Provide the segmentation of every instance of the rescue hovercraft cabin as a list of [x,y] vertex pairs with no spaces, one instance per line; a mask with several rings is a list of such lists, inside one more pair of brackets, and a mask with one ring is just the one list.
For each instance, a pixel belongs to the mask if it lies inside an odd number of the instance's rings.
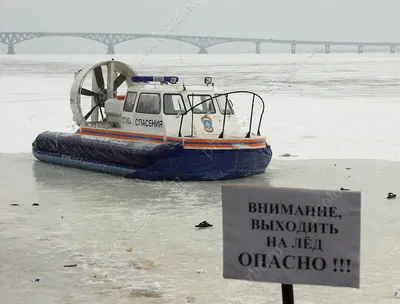
[[[265,107],[263,99],[255,93],[247,91],[225,92],[215,87],[210,76],[204,79],[205,84],[200,86],[186,86],[179,83],[179,78],[175,76],[162,77],[140,76],[129,66],[122,62],[112,60],[99,63],[89,68],[77,72],[70,93],[70,105],[73,115],[73,119],[79,128],[75,133],[52,132],[48,131],[39,134],[32,144],[33,154],[39,160],[56,164],[129,177],[151,180],[216,180],[238,178],[263,173],[271,161],[272,151],[265,138],[259,133]],[[241,131],[231,99],[237,93],[247,94],[249,98],[248,105],[251,109],[249,121],[245,132]],[[81,103],[81,96],[91,97],[91,108],[85,115]],[[254,107],[257,102],[263,107],[255,128],[251,129],[254,122]],[[116,91],[124,82],[127,87],[125,94],[119,96]],[[84,80],[92,78],[92,90],[83,88]],[[108,72],[103,76],[103,69]]]

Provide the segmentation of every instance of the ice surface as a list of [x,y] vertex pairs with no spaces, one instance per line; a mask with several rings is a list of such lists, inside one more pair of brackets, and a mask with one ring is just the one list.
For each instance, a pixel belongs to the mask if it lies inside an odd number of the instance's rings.
[[[217,304],[280,303],[280,284],[265,284],[222,279],[222,250],[221,185],[227,182],[151,182],[127,179],[33,161],[30,154],[5,154],[0,156],[0,166],[3,178],[0,187],[0,249],[2,260],[0,267],[0,303],[105,303],[186,303],[189,297],[196,298],[196,303]],[[335,190],[343,187],[362,191],[361,290],[295,285],[296,303],[320,304],[377,303],[381,300],[392,298],[399,284],[400,270],[398,232],[400,207],[397,200],[386,200],[386,193],[395,190],[398,185],[397,175],[400,170],[398,162],[305,160],[293,162],[280,160],[273,163],[266,174],[228,182],[280,186],[288,186]],[[209,229],[196,229],[195,225],[205,220],[214,225]],[[76,268],[63,268],[69,264],[77,264]],[[41,282],[31,282],[38,277]],[[31,203],[40,203],[35,208]]]
[[[72,132],[72,115],[69,108],[69,92],[75,70],[110,57],[93,55],[57,56],[17,56],[0,56],[0,153],[1,182],[0,187],[0,303],[61,303],[110,303],[171,304],[188,302],[222,304],[281,303],[280,285],[226,280],[222,278],[222,259],[221,182],[192,183],[139,181],[36,162],[31,153],[31,143],[40,132],[47,130]],[[398,162],[376,161],[360,161],[299,160],[310,158],[366,158],[400,160],[399,122],[400,99],[399,76],[400,56],[396,54],[314,55],[309,58],[303,55],[184,55],[182,67],[179,56],[148,55],[142,65],[132,61],[129,55],[116,55],[114,59],[125,61],[141,74],[175,74],[184,78],[186,83],[201,83],[204,76],[211,75],[216,83],[229,89],[250,89],[260,93],[268,103],[262,132],[272,146],[274,158],[265,174],[229,182],[270,185],[337,189],[343,187],[362,191],[361,290],[303,286],[295,286],[296,304],[391,303],[400,283],[398,200],[386,200],[387,192],[397,192],[400,168]],[[233,103],[240,107],[236,112],[246,117],[246,100],[241,98]],[[211,229],[198,230],[193,227],[204,219],[214,225]],[[295,161],[277,160],[284,153],[296,154]],[[77,268],[63,268],[68,264],[77,264]]]

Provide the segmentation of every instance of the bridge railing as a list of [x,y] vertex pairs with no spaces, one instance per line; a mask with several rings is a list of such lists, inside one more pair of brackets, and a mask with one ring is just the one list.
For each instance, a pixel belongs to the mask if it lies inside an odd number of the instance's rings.
[[[261,135],[260,130],[264,112],[265,110],[265,103],[262,97],[255,93],[250,91],[246,91],[240,90],[242,91],[234,91],[228,92],[221,94],[217,94],[198,103],[194,105],[191,102],[191,107],[183,113],[181,113],[181,118],[179,130],[178,137],[182,137],[182,130],[183,120],[185,116],[189,113],[191,113],[191,135],[193,138],[194,109],[200,105],[209,101],[217,100],[218,97],[225,96],[224,110],[223,115],[223,123],[222,130],[218,138],[224,138],[226,117],[227,113],[227,106],[230,101],[228,96],[236,94],[248,94],[252,96],[251,107],[250,119],[249,124],[249,128],[245,138],[251,138],[251,132],[254,114],[254,106],[256,99],[256,97],[261,101],[262,105],[262,109],[258,123],[257,134],[259,136]],[[193,93],[188,95],[188,97],[191,96],[193,101],[195,94]]]

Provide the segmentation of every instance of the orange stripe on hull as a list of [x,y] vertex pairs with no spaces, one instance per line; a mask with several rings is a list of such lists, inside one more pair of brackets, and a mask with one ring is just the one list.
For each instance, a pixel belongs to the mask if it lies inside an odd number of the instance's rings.
[[161,144],[184,143],[184,148],[197,148],[220,149],[235,149],[232,145],[239,144],[249,147],[256,148],[262,148],[266,146],[266,137],[253,138],[249,139],[248,138],[240,139],[218,139],[191,138],[167,137],[164,141],[164,136],[148,134],[144,134],[128,132],[114,131],[105,129],[87,128],[82,128],[81,131],[78,131],[74,134],[107,138],[111,138],[132,141],[143,141]]
[[[184,144],[184,147],[187,148],[205,148],[222,149],[226,148],[231,149],[236,149],[230,144],[223,145],[219,145],[195,144],[190,144],[188,145]],[[248,147],[257,148],[261,148],[265,147],[265,144],[243,144],[244,148]]]
[[[213,139],[211,138],[207,139],[199,138],[185,138],[185,143],[196,142],[211,142],[226,143],[224,142],[231,143],[243,143],[245,144],[255,142],[259,142],[265,140],[265,138],[259,137],[261,138],[253,139],[217,139],[219,138]],[[180,139],[177,137],[173,139],[176,140]]]
[[91,134],[80,132],[76,132],[75,134],[90,136],[94,136],[98,137],[109,138],[119,139],[133,141],[141,141],[152,142],[160,144],[168,144],[168,142],[163,142],[158,140],[146,139],[145,140],[143,139],[127,138],[124,136],[111,135],[97,134]]
[[97,132],[101,132],[118,135],[123,135],[140,136],[153,138],[164,139],[164,136],[148,134],[144,134],[128,132],[118,131],[114,131],[105,129],[87,128],[82,128],[82,131],[86,130],[88,131]]

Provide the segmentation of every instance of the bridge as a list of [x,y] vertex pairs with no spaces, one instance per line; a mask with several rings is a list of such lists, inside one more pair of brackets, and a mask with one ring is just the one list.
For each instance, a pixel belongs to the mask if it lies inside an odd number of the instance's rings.
[[332,46],[356,46],[359,54],[363,53],[364,46],[383,47],[387,47],[390,53],[395,53],[397,47],[400,43],[382,42],[367,42],[323,41],[295,40],[267,39],[251,38],[218,37],[204,36],[199,36],[148,34],[122,33],[95,33],[61,32],[0,32],[0,42],[9,46],[7,54],[15,54],[15,45],[23,42],[29,40],[47,37],[74,37],[97,41],[107,46],[107,54],[115,54],[115,45],[128,41],[137,39],[148,38],[148,43],[140,48],[148,53],[150,49],[156,47],[159,40],[168,39],[184,42],[190,44],[199,48],[199,54],[204,54],[208,53],[207,49],[211,47],[219,44],[235,42],[246,42],[255,44],[255,54],[261,54],[261,44],[285,44],[291,46],[291,53],[296,54],[296,45],[305,45],[324,46],[326,54],[330,54]]

